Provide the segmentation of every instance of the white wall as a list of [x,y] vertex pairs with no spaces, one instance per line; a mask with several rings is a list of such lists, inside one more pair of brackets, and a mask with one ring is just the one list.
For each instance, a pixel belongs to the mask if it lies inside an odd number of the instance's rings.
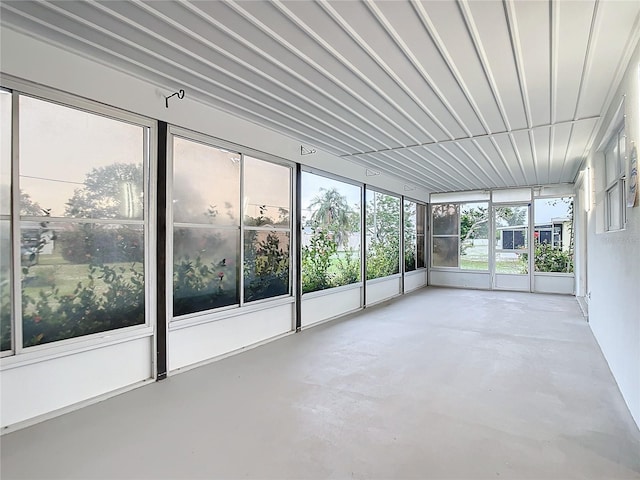
[[404,284],[404,292],[406,293],[422,287],[426,286],[427,282],[427,268],[423,268],[414,271],[405,273]]
[[303,295],[301,309],[301,326],[303,328],[356,311],[362,308],[362,286],[349,285],[330,289],[322,291],[308,293]]
[[151,362],[153,350],[152,337],[144,337],[120,342],[70,354],[60,354],[31,361],[13,364],[3,364],[0,376],[0,414],[2,428],[32,419],[111,392],[151,379],[153,375]]
[[388,300],[400,294],[401,292],[401,275],[396,275],[394,276],[381,278],[367,281],[366,290],[366,305],[369,306]]
[[183,320],[172,322],[169,327],[167,354],[169,371],[174,372],[179,369],[206,361],[211,359],[282,335],[294,329],[294,308],[291,298],[285,303],[247,311],[235,310],[226,317],[194,324],[187,320]]
[[[604,223],[603,214],[604,193],[600,190],[596,194],[596,203],[588,215],[587,266],[588,288],[590,292],[589,311],[590,325],[617,382],[624,398],[636,422],[640,427],[640,207],[626,209],[628,221],[625,230],[616,232],[602,232]],[[626,133],[629,146],[632,142],[640,147],[640,99],[638,83],[640,56],[640,46],[633,55],[621,86],[616,95],[594,145],[599,145],[605,136],[621,98],[625,96]],[[591,153],[588,163],[593,172],[596,185],[601,185],[604,174],[599,153]]]

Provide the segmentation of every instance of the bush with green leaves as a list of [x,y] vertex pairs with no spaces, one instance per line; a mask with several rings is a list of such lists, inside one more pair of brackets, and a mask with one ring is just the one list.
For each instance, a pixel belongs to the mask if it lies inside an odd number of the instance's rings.
[[316,227],[312,229],[312,234],[309,245],[302,247],[302,289],[303,293],[326,289],[334,286],[334,276],[329,271],[332,261],[333,256],[337,251],[337,244],[325,230]]
[[200,254],[193,259],[186,255],[173,265],[173,315],[178,316],[235,304],[239,303],[238,292],[235,277],[235,267],[228,265],[225,258],[219,262],[204,263]]
[[288,242],[284,249],[280,242],[280,238],[276,232],[268,232],[263,240],[259,240],[260,232],[248,230],[245,233],[244,288],[245,302],[253,301],[283,295],[289,293],[289,255]]
[[[89,264],[86,281],[78,282],[72,293],[64,294],[53,284],[46,288],[41,288],[35,296],[27,294],[23,287],[22,301],[23,343],[26,347],[131,326],[144,323],[144,275],[141,268],[134,263],[127,267]],[[30,281],[32,267],[23,267],[23,286]]]

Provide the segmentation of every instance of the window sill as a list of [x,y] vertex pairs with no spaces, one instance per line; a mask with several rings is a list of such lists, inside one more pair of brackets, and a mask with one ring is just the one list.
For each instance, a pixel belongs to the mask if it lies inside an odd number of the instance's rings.
[[145,325],[140,325],[112,331],[98,333],[88,336],[79,337],[75,338],[38,346],[29,347],[18,354],[4,357],[0,360],[0,371],[6,370],[77,354],[96,349],[133,341],[147,337],[152,337],[154,332],[152,327]]
[[269,300],[248,304],[241,307],[236,306],[235,308],[205,313],[185,318],[185,317],[171,320],[169,324],[169,331],[173,331],[222,320],[239,316],[259,311],[266,310],[284,305],[295,303],[295,298],[291,296],[286,296]]

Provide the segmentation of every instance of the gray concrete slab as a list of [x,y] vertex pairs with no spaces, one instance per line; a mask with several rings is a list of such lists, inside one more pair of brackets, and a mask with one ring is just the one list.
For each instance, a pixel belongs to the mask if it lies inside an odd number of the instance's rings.
[[376,308],[293,335],[252,350],[172,377],[1,438],[1,478],[132,478],[589,478],[640,478],[640,436],[575,299],[567,296],[428,288]]

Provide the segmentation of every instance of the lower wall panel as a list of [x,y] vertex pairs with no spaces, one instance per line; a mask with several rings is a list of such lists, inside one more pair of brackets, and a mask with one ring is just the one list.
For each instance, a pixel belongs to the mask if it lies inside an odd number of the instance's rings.
[[573,294],[575,290],[575,278],[571,275],[548,275],[535,273],[534,276],[534,292],[543,293]]
[[424,286],[427,284],[426,269],[422,269],[414,272],[410,272],[405,274],[404,283],[404,291],[408,292]]
[[387,279],[370,281],[367,282],[366,293],[366,302],[368,306],[384,301],[398,295],[401,291],[401,280],[399,276]]
[[308,296],[304,295],[302,299],[301,313],[302,319],[302,328],[309,326],[319,322],[340,316],[358,309],[361,307],[361,287],[346,289],[339,289],[336,291],[321,292],[324,294]]
[[56,411],[126,387],[151,378],[152,374],[152,341],[151,336],[129,341],[20,366],[6,367],[1,371],[1,426],[5,427]]
[[430,284],[436,286],[441,286],[463,288],[486,289],[491,289],[491,280],[489,272],[450,271],[432,270],[430,273]]
[[270,307],[201,324],[170,330],[168,336],[168,369],[172,371],[208,360],[286,333],[292,331],[293,321],[293,304],[289,303],[281,305]]

